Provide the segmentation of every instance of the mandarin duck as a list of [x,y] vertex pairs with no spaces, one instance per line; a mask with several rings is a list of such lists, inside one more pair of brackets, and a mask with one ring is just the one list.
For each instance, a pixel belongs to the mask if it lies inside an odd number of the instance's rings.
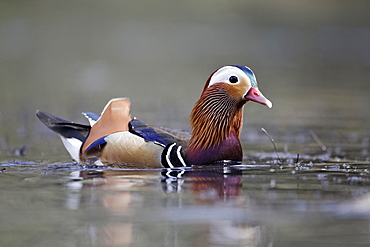
[[116,98],[109,101],[100,115],[95,113],[83,113],[91,125],[80,124],[68,121],[39,110],[35,113],[42,123],[61,137],[64,145],[73,159],[81,164],[92,165],[106,165],[116,167],[156,168],[161,167],[171,168],[210,164],[221,161],[241,162],[243,158],[242,148],[239,138],[242,126],[243,108],[246,102],[253,101],[265,105],[271,108],[273,104],[258,90],[256,78],[252,70],[245,66],[232,65],[219,68],[210,75],[206,83],[199,99],[196,103],[190,115],[191,132],[152,126],[130,116],[130,101],[126,98]]

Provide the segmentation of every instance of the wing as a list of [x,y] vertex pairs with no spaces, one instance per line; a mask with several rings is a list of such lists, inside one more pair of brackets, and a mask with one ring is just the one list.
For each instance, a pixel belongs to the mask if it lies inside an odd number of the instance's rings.
[[68,121],[52,115],[48,113],[38,110],[37,112],[36,110],[36,115],[43,124],[53,131],[62,136],[66,138],[75,138],[83,142],[91,128],[89,125],[80,124]]
[[117,98],[109,101],[105,107],[101,115],[93,125],[90,131],[88,136],[83,144],[81,148],[81,154],[93,148],[105,143],[105,137],[111,134],[123,131],[129,131],[128,123],[130,122],[131,118],[129,113],[130,109],[130,103],[129,99],[125,98]]
[[36,115],[42,123],[46,126],[51,130],[57,133],[61,138],[65,147],[73,159],[79,162],[79,151],[91,128],[89,125],[85,125],[71,122],[52,115],[48,113],[37,110]]
[[182,146],[187,146],[187,142],[190,137],[190,132],[181,130],[174,130],[166,128],[152,126],[135,118],[129,122],[129,128],[130,132],[140,136],[148,141],[152,141],[164,147],[170,144],[175,143]]
[[90,124],[90,126],[92,126],[97,122],[101,115],[96,113],[90,112],[83,112],[82,114],[87,118]]
[[129,122],[130,132],[135,134],[143,138],[148,141],[151,141],[155,143],[164,147],[164,149],[161,155],[161,162],[164,167],[168,168],[183,167],[187,166],[185,157],[182,150],[184,146],[186,149],[188,144],[187,144],[190,137],[190,132],[182,130],[175,130],[161,127],[157,127],[149,125],[135,118]]

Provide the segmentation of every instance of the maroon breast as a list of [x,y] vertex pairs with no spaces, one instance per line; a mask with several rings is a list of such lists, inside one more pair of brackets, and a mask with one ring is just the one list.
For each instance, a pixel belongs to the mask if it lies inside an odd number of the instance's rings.
[[217,161],[227,160],[238,161],[242,161],[243,158],[242,149],[238,136],[233,130],[229,136],[216,146],[212,146],[207,148],[201,148],[192,149],[191,147],[187,150],[186,155],[187,163],[191,165],[200,165],[211,164]]

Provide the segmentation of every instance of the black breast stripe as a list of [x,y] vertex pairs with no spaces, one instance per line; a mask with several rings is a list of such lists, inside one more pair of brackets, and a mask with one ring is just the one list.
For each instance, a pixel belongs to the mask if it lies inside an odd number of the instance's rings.
[[183,156],[182,150],[181,152],[182,147],[177,145],[176,143],[170,143],[172,144],[168,144],[164,149],[161,156],[161,162],[164,167],[169,168],[182,167],[186,167],[187,165]]

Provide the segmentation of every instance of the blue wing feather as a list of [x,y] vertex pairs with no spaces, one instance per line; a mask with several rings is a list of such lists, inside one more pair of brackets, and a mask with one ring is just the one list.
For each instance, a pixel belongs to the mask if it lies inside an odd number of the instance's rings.
[[97,113],[91,112],[84,112],[83,114],[88,118],[93,119],[91,120],[97,121],[100,117],[101,115]]
[[83,112],[82,114],[87,118],[90,124],[90,126],[92,126],[97,122],[101,115],[96,113],[90,112]]
[[135,118],[129,123],[130,132],[140,136],[146,140],[148,141],[152,141],[165,147],[166,146],[172,143],[179,143],[179,138],[177,137],[173,134],[166,131],[166,129],[158,127],[151,126]]
[[86,148],[85,152],[91,150],[91,149],[100,145],[106,144],[106,139],[105,141],[106,136],[103,136],[92,143]]

